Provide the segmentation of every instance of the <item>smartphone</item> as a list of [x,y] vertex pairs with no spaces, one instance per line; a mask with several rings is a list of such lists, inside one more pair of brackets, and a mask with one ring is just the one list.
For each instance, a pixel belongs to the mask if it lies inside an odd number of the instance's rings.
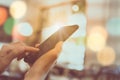
[[79,27],[78,25],[72,25],[70,26],[65,26],[61,28],[50,36],[49,38],[42,43],[41,43],[39,47],[40,49],[40,51],[38,53],[34,54],[30,54],[24,57],[24,61],[30,64],[32,64],[41,56],[50,50],[54,48],[56,44],[60,41],[64,41],[63,42],[67,40]]

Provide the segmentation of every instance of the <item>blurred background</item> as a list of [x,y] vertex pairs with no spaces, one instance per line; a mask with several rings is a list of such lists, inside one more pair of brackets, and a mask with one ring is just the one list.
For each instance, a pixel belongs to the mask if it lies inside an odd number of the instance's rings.
[[[45,40],[56,31],[62,27],[63,26],[76,24],[79,25],[79,29],[66,41],[64,43],[63,48],[59,57],[57,61],[57,65],[50,71],[46,79],[47,80],[119,80],[120,78],[120,62],[119,64],[120,58],[119,60],[120,54],[120,49],[119,51],[120,45],[119,41],[120,39],[120,0],[0,0],[0,49],[4,44],[8,44],[12,42],[21,41],[25,42],[28,45],[33,46],[37,43],[41,43]],[[6,70],[0,77],[0,80],[22,80],[24,76],[25,73],[29,68],[28,64],[23,61],[24,60],[18,61],[15,58]]]

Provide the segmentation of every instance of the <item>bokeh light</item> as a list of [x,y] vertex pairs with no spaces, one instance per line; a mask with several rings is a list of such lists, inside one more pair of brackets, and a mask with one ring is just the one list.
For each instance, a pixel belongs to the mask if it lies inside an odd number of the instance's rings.
[[6,8],[0,6],[0,26],[3,25],[6,20],[8,16],[8,13]]
[[87,44],[88,48],[89,48],[94,51],[99,51],[104,48],[105,44],[106,44],[106,40],[105,39],[102,35],[98,34],[92,34],[88,36],[87,39]]
[[116,55],[115,56],[115,52],[113,48],[109,47],[105,47],[105,48],[98,52],[97,57],[98,62],[102,65],[104,66],[108,66],[114,63]]
[[79,11],[79,6],[77,5],[73,5],[72,8],[72,10],[76,12]]
[[24,23],[20,23],[15,26],[14,27],[12,34],[13,38],[13,40],[17,41],[15,40],[21,40],[22,41],[26,39],[24,38],[31,36],[33,32],[33,28],[32,27],[29,23],[25,22]]
[[108,21],[106,25],[108,31],[110,35],[115,36],[120,36],[120,18],[112,18],[109,20]]
[[21,23],[17,25],[19,34],[23,36],[31,36],[33,32],[33,28],[32,27],[29,23],[25,22],[23,23]]
[[93,34],[97,34],[97,33],[102,35],[106,40],[108,36],[108,34],[106,30],[103,26],[95,26],[88,31],[88,35]]
[[105,47],[107,38],[107,33],[105,29],[106,28],[104,28],[101,26],[95,26],[97,27],[93,27],[88,33],[87,40],[87,47],[92,50],[96,52],[96,51],[100,51],[101,50]]
[[13,41],[24,41],[25,39],[25,37],[20,35],[18,32],[18,27],[16,25],[13,27],[12,36]]
[[14,1],[10,6],[10,13],[13,18],[18,19],[22,18],[25,14],[27,10],[27,6],[25,2],[21,0],[16,0],[18,1]]
[[12,34],[12,30],[14,25],[14,19],[12,18],[8,18],[4,25],[4,32],[5,30],[6,34],[11,35]]

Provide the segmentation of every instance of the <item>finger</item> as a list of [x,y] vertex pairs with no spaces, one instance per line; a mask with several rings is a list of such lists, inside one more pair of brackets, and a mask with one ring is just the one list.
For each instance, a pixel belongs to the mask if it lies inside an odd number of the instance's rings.
[[40,44],[36,44],[35,47],[38,48],[39,48]]
[[55,47],[55,48],[57,51],[61,51],[63,43],[63,41],[61,41],[57,43]]
[[38,52],[40,50],[37,48],[32,47],[28,46],[25,46],[25,51],[21,53],[22,54],[17,57],[18,62],[20,60],[29,54],[33,54]]
[[63,42],[61,41],[57,43],[54,49],[54,53],[53,54],[59,55],[60,51],[61,53]]
[[52,67],[56,61],[56,60],[58,56],[58,52],[59,54],[62,44],[62,42],[59,42],[54,49],[51,50],[41,57],[34,63],[32,67],[27,73],[25,76],[25,80],[32,80],[39,79],[37,80],[41,79],[40,80],[44,78],[46,74],[49,70],[51,67],[52,69]]
[[27,46],[26,45],[25,50],[22,54],[17,57],[17,60],[20,60],[29,54],[34,54],[38,52],[40,50],[37,48]]
[[39,48],[32,47],[28,46],[25,46],[25,51],[28,52],[38,52],[39,50]]
[[[28,50],[28,48],[26,48],[25,53],[24,51],[21,55],[20,54],[17,58],[18,61],[25,57],[26,56],[30,54],[35,54],[39,51],[38,47],[37,50],[35,47],[35,51],[33,47],[32,49],[34,50]],[[29,49],[31,49],[30,47]]]

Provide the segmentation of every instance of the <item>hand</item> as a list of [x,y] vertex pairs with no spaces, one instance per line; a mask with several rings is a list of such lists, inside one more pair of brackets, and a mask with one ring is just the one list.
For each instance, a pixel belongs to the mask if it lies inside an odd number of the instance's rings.
[[54,49],[51,50],[38,59],[33,65],[30,70],[26,73],[25,78],[24,80],[44,80],[44,79],[46,76],[49,70],[53,67],[56,62],[57,57],[58,57],[60,52],[62,48],[62,43],[64,42],[61,42],[57,43],[57,44]]
[[[51,50],[37,60],[26,74],[25,77],[25,79],[23,80],[40,80],[44,79],[47,73],[50,69],[50,67],[51,69],[53,65],[54,67],[54,63],[55,63],[58,56],[61,50],[62,44],[62,42],[59,42],[55,47],[55,48]],[[19,59],[23,58],[23,55],[27,52],[31,52],[29,53],[34,52],[32,53],[39,51],[39,49],[37,48],[32,47],[28,46],[21,42],[17,42],[19,43],[13,43],[2,47],[1,51],[0,52],[0,64],[3,64],[1,65],[0,66],[0,72],[4,71],[4,70],[10,63],[14,58],[18,58]]]
[[4,71],[7,66],[11,63],[11,61],[15,58],[21,59],[26,52],[28,52],[32,53],[33,51],[33,53],[39,51],[39,49],[37,48],[31,47],[26,45],[22,42],[15,42],[17,43],[13,43],[6,45],[3,46],[0,52],[0,73]]

